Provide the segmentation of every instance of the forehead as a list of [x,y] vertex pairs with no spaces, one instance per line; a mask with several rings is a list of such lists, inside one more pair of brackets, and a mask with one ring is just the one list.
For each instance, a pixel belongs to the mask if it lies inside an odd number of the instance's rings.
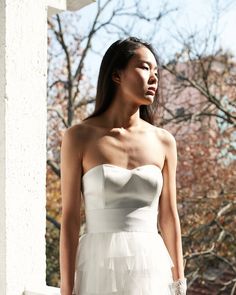
[[153,54],[147,47],[143,46],[135,50],[135,53],[133,57],[132,58],[133,62],[138,62],[142,61],[145,62],[145,61],[149,63],[155,67],[157,66],[157,63],[154,55]]

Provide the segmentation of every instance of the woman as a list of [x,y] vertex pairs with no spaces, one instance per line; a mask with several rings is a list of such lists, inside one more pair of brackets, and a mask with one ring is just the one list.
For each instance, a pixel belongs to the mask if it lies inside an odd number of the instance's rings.
[[[177,154],[176,143],[173,135],[164,129],[154,126],[154,113],[157,101],[159,76],[158,60],[152,45],[133,37],[117,41],[110,46],[103,58],[100,69],[97,90],[95,111],[80,124],[71,127],[64,133],[61,149],[61,176],[62,212],[60,249],[61,295],[75,295],[105,294],[110,295],[143,295],[186,294],[186,280],[184,273],[180,225],[176,201],[176,178]],[[85,202],[86,224],[86,233],[79,238],[81,193]]]

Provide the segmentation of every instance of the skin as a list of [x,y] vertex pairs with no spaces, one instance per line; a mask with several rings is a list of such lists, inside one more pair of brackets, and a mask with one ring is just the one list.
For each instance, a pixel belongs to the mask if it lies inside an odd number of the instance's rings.
[[61,295],[71,295],[73,287],[74,273],[74,264],[80,226],[80,207],[83,196],[81,192],[81,177],[90,169],[100,164],[107,163],[130,169],[147,164],[153,164],[158,166],[162,169],[163,179],[163,189],[160,197],[158,221],[160,232],[174,264],[172,270],[173,280],[184,278],[184,272],[180,223],[177,208],[176,187],[177,150],[175,138],[169,131],[152,125],[141,119],[139,113],[139,106],[152,104],[154,97],[154,93],[148,91],[149,86],[157,88],[157,66],[153,54],[145,47],[140,47],[129,62],[125,70],[115,72],[112,77],[117,86],[115,96],[111,105],[103,114],[89,119],[79,124],[68,128],[64,134],[61,147],[61,181],[62,211],[60,244]]

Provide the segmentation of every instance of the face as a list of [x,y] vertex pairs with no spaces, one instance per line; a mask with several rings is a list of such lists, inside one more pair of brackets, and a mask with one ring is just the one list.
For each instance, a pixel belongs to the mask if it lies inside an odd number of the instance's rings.
[[154,56],[150,50],[144,46],[143,46],[135,50],[135,55],[131,58],[128,64],[125,69],[118,72],[118,78],[117,82],[121,95],[129,100],[132,100],[140,105],[147,105],[152,103],[157,90],[158,80],[157,64]]

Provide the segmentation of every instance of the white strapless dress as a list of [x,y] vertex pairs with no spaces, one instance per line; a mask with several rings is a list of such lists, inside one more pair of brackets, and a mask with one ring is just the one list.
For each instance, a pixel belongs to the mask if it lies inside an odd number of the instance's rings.
[[74,285],[73,294],[78,295],[168,295],[172,294],[171,285],[173,281],[171,269],[174,265],[162,238],[157,229],[158,204],[163,184],[163,178],[161,170],[158,166],[151,164],[141,166],[131,170],[111,164],[101,164],[92,168],[82,176],[82,192],[85,200],[86,232],[79,239],[76,256]]

